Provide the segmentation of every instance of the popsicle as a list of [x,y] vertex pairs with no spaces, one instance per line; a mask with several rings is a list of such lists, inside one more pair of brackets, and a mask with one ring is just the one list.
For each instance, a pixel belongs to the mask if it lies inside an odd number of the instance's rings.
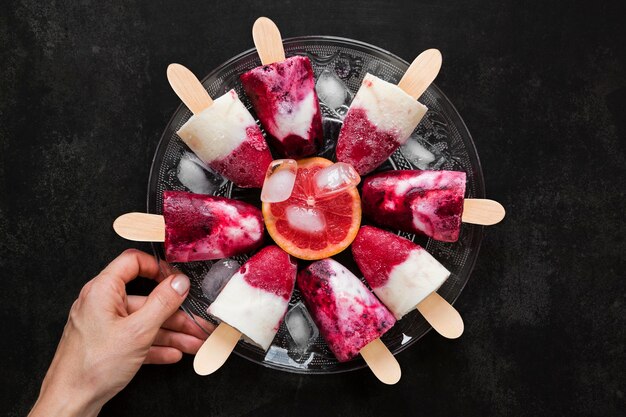
[[178,191],[164,191],[163,196],[163,216],[141,213],[128,213],[117,218],[113,226],[117,233],[124,238],[137,241],[164,241],[166,260],[170,262],[189,262],[224,258],[249,252],[259,247],[262,243],[264,229],[261,211],[252,205],[243,202],[222,197],[196,194]]
[[240,100],[236,92],[231,90],[213,101],[196,77],[186,68],[178,64],[171,64],[167,71],[168,79],[175,92],[194,114],[177,132],[178,136],[210,167],[240,187],[249,188],[261,188],[266,170],[273,158],[261,131],[252,116]]
[[315,154],[323,140],[323,133],[321,115],[310,58],[303,56],[295,56],[285,59],[281,37],[277,27],[271,20],[261,17],[253,25],[253,38],[263,65],[242,74],[240,78],[245,92],[249,98],[260,121],[268,134],[268,140],[275,150],[284,157],[297,159]]
[[351,163],[360,175],[368,174],[380,165],[397,149],[406,142],[427,111],[427,107],[416,101],[436,77],[441,67],[441,53],[435,49],[430,49],[417,56],[397,86],[368,73],[364,78],[362,84],[350,106],[339,135],[336,150],[337,161]]
[[450,276],[450,272],[425,250],[407,239],[386,231],[370,226],[362,226],[351,247],[353,256],[369,285],[380,300],[385,304],[398,320],[417,307],[438,332],[447,338],[457,338],[463,333],[463,322],[458,312],[446,301],[435,292]]
[[379,379],[387,383],[395,383],[400,377],[400,369],[395,360],[386,348],[381,352],[387,359],[386,365],[382,367],[383,372],[369,361],[368,356],[372,347],[380,350],[380,345],[384,346],[379,338],[395,324],[396,320],[389,310],[366,288],[364,284],[342,265],[332,259],[328,258],[313,263],[298,274],[297,283],[307,307],[330,349],[341,363],[347,361],[361,353]]
[[457,242],[460,232],[461,222],[489,225],[497,223],[504,217],[504,209],[497,201],[482,199],[464,199],[466,180],[465,172],[449,171],[427,171],[397,170],[371,175],[363,183],[362,196],[363,212],[366,217],[377,224],[404,231],[423,234],[436,240],[447,242]]
[[231,279],[208,309],[208,313],[223,321],[207,340],[198,352],[194,360],[194,368],[199,375],[207,375],[217,370],[226,360],[242,334],[246,336],[253,343],[267,350],[276,334],[286,312],[294,288],[296,277],[296,264],[287,253],[274,245],[264,248],[248,260]]

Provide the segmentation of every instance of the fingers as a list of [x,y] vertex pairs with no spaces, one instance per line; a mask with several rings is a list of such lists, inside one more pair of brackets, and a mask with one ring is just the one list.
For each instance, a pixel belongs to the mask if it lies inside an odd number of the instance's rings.
[[172,331],[164,329],[160,329],[153,343],[153,346],[172,347],[184,353],[195,354],[205,341],[203,340],[187,334]]
[[155,279],[159,278],[159,265],[153,256],[141,251],[134,249],[128,249],[116,258],[101,272],[100,277],[107,277],[112,276],[121,279],[124,283],[128,283],[138,276]]
[[207,332],[211,333],[215,329],[215,325],[199,317],[194,315],[194,319],[196,320],[197,324],[188,316],[188,314],[182,311],[178,311],[163,323],[162,327],[166,329],[182,332],[191,335],[205,341],[208,336]]
[[139,321],[144,328],[152,330],[155,334],[165,321],[176,312],[189,292],[190,283],[189,278],[184,275],[180,274],[171,276],[160,283],[151,293],[147,298],[143,306],[130,316]]
[[148,297],[144,296],[132,295],[128,295],[127,298],[127,305],[128,313],[131,314],[139,310],[145,303]]
[[171,347],[155,346],[151,346],[145,359],[143,364],[172,364],[177,362],[181,360],[183,353],[179,350],[175,348]]
[[[216,326],[198,316],[194,316],[197,324],[194,321],[185,311],[178,310],[163,323],[161,327],[166,329],[191,335],[203,340],[205,340],[208,336],[207,332],[212,332]],[[128,313],[131,314],[140,309],[145,303],[148,297],[131,295],[132,296],[128,296]]]
[[159,264],[161,273],[159,275],[156,279],[157,282],[160,282],[171,275],[183,274],[180,270],[168,263],[164,260],[160,260]]

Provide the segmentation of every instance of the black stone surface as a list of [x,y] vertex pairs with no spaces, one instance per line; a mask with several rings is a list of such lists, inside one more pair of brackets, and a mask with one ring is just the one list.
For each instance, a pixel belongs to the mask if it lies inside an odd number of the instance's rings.
[[[268,370],[235,356],[212,378],[196,377],[188,357],[175,366],[143,368],[129,386],[103,409],[101,416],[231,416],[570,415],[593,416],[624,415],[626,385],[625,321],[626,42],[624,1],[580,2],[489,0],[463,1],[317,1],[313,3],[256,1],[71,1],[5,0],[0,7],[0,302],[2,369],[0,379],[0,414],[8,416],[25,415],[33,403],[60,336],[70,306],[83,284],[129,244],[115,235],[110,224],[119,213],[143,210],[150,162],[162,129],[179,103],[165,79],[165,67],[169,62],[181,62],[203,75],[233,55],[253,46],[249,28],[257,16],[266,15],[276,21],[285,37],[315,34],[344,36],[375,44],[409,60],[428,46],[443,50],[444,66],[437,83],[461,112],[473,135],[482,160],[488,196],[504,203],[509,213],[504,223],[488,229],[475,271],[456,305],[466,321],[465,335],[453,342],[431,333],[398,357],[404,376],[396,387],[383,386],[366,370],[340,375],[307,377]],[[147,292],[148,284],[132,284],[131,292]]]

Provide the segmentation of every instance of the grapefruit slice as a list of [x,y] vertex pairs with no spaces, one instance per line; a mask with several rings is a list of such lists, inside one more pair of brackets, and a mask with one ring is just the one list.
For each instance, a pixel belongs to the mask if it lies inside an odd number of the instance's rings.
[[267,231],[273,239],[283,250],[297,258],[307,260],[316,260],[326,258],[341,252],[351,244],[358,232],[361,220],[361,201],[357,189],[353,188],[326,198],[315,198],[313,177],[319,170],[333,164],[329,160],[318,157],[312,157],[298,161],[298,169],[293,191],[290,197],[286,201],[275,203],[262,203],[262,211]]

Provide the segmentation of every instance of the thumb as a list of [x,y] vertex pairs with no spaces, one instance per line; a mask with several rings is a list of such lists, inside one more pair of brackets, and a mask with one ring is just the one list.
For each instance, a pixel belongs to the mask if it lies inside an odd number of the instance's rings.
[[182,274],[177,274],[169,277],[164,280],[151,292],[143,306],[133,314],[140,316],[140,319],[147,327],[157,331],[165,321],[176,312],[188,294],[190,286],[190,282],[188,277]]

